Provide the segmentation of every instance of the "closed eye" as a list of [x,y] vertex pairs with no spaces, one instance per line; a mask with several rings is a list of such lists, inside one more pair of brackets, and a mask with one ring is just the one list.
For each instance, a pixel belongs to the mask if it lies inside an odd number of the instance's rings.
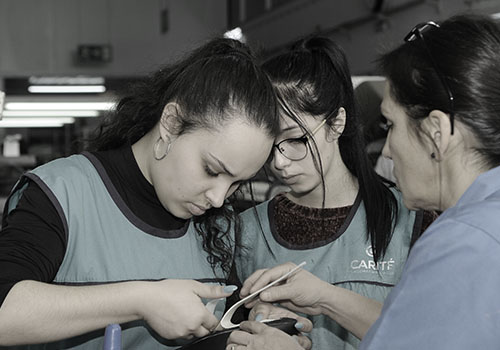
[[211,177],[217,177],[218,175],[218,173],[214,171],[207,165],[205,165],[204,168],[205,172]]
[[286,141],[291,144],[293,145],[296,144],[303,144],[307,142],[307,136],[305,133],[303,136],[296,138],[291,138],[284,141]]

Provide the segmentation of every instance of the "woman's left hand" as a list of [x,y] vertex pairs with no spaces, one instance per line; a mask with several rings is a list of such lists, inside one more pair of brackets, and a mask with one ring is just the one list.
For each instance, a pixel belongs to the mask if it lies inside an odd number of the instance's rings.
[[299,337],[295,336],[291,336],[280,330],[255,321],[245,321],[240,324],[240,330],[233,331],[228,339],[227,343],[226,350],[240,350],[244,349],[253,350],[298,350],[311,349],[312,344],[309,338],[303,336]]
[[297,320],[296,327],[298,331],[305,332],[309,332],[312,330],[313,326],[312,322],[308,318],[302,317],[291,311],[282,307],[276,306],[272,304],[263,302],[258,302],[250,311],[248,319],[251,320],[260,321],[269,319],[273,320],[287,317]]

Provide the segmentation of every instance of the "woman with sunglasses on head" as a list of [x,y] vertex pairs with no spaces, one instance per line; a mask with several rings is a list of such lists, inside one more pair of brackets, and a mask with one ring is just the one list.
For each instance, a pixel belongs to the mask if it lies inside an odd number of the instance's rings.
[[498,296],[500,277],[496,270],[500,262],[500,26],[489,18],[466,15],[453,17],[439,25],[431,22],[419,25],[410,32],[405,43],[381,58],[380,65],[388,81],[381,109],[391,128],[382,154],[394,161],[394,173],[403,195],[405,205],[410,208],[431,208],[443,212],[416,243],[410,255],[401,280],[386,301],[381,316],[368,333],[360,349],[500,349],[500,302]]
[[112,323],[122,323],[122,349],[174,349],[187,342],[185,338],[205,336],[217,326],[218,318],[205,307],[203,299],[226,298],[235,290],[234,286],[224,286],[229,279],[235,246],[239,239],[237,217],[226,201],[243,181],[253,176],[265,163],[279,129],[276,98],[271,84],[248,48],[237,40],[213,39],[179,62],[166,66],[139,84],[118,103],[116,110],[102,124],[89,152],[55,160],[23,175],[6,203],[0,240],[0,345],[39,344],[28,348],[87,349],[103,349],[103,328]]
[[[243,298],[294,267],[291,263],[278,266],[266,272],[260,270],[291,261],[297,263],[306,261],[305,271],[292,275],[283,286],[274,287],[263,293],[259,299],[269,302],[288,301],[282,304],[294,311],[304,312],[312,316],[314,327],[310,336],[314,347],[320,349],[332,348],[355,349],[366,331],[379,315],[382,303],[390,290],[398,281],[411,244],[433,218],[432,213],[422,213],[407,210],[402,204],[401,195],[393,186],[375,173],[365,151],[365,144],[355,107],[351,77],[344,53],[335,43],[326,38],[310,37],[297,42],[292,49],[267,61],[263,65],[277,91],[281,114],[281,132],[276,141],[268,164],[274,175],[290,188],[289,192],[283,193],[257,207],[242,213],[244,235],[243,250],[236,256],[239,279],[246,280],[240,294]],[[250,319],[275,318],[281,312],[267,304],[259,304],[251,310]],[[231,339],[236,344],[246,343],[238,336],[249,337],[241,332],[236,332]]]

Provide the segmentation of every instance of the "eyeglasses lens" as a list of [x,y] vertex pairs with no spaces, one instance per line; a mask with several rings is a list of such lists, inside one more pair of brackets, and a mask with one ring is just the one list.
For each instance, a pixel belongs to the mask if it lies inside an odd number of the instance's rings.
[[290,139],[289,140],[285,140],[278,145],[279,151],[286,157],[291,160],[300,160],[304,158],[307,154],[307,146],[303,139]]

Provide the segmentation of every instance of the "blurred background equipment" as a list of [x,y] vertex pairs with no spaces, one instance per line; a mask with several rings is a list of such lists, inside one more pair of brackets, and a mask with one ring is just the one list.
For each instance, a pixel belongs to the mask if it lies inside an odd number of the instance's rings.
[[[278,52],[300,37],[314,33],[332,38],[344,49],[349,61],[362,117],[370,155],[374,164],[378,161],[386,132],[379,127],[381,117],[378,108],[383,81],[375,71],[375,61],[378,54],[399,43],[414,23],[432,20],[438,21],[461,12],[487,14],[500,21],[500,1],[494,0],[209,0],[0,0],[0,90],[5,92],[3,117],[0,121],[0,205],[21,173],[55,158],[81,151],[85,144],[77,141],[87,138],[103,116],[129,84],[142,78],[162,65],[171,62],[209,38],[222,35],[246,42],[264,57]],[[259,174],[254,180],[256,201],[262,201],[284,188],[266,174]],[[9,148],[12,135],[19,135],[19,156],[5,156],[5,139]],[[247,191],[241,206],[246,207]]]

